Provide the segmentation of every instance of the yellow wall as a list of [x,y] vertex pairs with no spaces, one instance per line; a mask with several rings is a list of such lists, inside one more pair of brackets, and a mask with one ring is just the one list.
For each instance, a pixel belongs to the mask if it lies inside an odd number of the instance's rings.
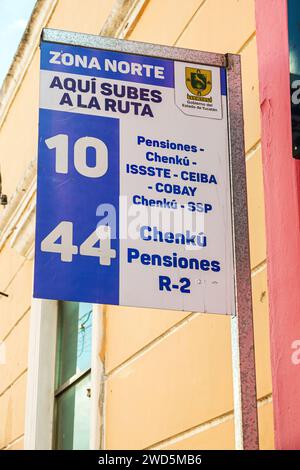
[[[105,310],[105,371],[106,375],[105,398],[105,448],[134,448],[157,447],[167,449],[234,448],[234,438],[230,330],[230,319],[225,317],[154,310],[122,308],[107,306]],[[273,433],[268,325],[268,304],[266,278],[266,257],[262,176],[260,145],[260,126],[254,10],[254,0],[150,0],[131,33],[128,39],[220,52],[241,53],[242,60],[250,233],[259,410],[260,440],[262,448],[273,448]],[[4,340],[7,363],[0,366],[0,448],[21,448],[23,444],[26,376],[32,276],[32,261],[27,261],[6,245],[0,253],[0,290],[9,293],[9,298],[0,297],[0,342]],[[39,49],[35,53],[0,131],[0,163],[7,195],[12,195],[28,164],[36,155],[37,139],[38,79]],[[113,6],[114,0],[59,0],[47,26],[51,27],[98,34]]]

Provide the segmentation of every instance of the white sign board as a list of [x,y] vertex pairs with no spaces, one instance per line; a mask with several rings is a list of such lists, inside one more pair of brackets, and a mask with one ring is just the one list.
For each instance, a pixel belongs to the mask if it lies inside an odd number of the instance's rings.
[[227,85],[226,68],[124,51],[60,44],[46,41],[41,44],[40,107],[35,278],[35,296],[43,298],[225,314],[234,314],[234,280],[227,108]]

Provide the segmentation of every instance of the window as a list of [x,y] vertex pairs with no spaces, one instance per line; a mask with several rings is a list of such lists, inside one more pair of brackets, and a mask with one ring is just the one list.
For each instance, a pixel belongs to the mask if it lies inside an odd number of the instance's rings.
[[92,305],[87,303],[65,302],[58,302],[58,326],[56,356],[55,389],[55,425],[54,448],[63,450],[72,449],[89,449],[91,398],[91,364],[92,342]]

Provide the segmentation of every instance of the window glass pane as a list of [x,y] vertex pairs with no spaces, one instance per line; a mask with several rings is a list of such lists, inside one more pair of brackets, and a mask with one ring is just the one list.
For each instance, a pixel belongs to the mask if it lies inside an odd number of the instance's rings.
[[56,384],[56,388],[65,383],[70,378],[76,374],[85,370],[90,367],[91,359],[91,345],[92,323],[92,305],[87,303],[65,302],[59,302],[58,331],[57,369]]
[[88,390],[90,386],[90,373],[57,397],[57,409],[57,438],[56,449],[65,450],[82,450],[89,449],[89,436],[90,414],[90,404],[91,400],[88,395]]

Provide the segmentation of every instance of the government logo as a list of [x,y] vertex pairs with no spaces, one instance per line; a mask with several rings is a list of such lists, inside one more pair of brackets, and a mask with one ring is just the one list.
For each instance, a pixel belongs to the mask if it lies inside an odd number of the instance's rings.
[[211,91],[212,87],[212,74],[210,70],[199,69],[195,68],[187,67],[185,69],[185,77],[186,85],[188,89],[193,95],[200,96],[204,96],[208,95]]

